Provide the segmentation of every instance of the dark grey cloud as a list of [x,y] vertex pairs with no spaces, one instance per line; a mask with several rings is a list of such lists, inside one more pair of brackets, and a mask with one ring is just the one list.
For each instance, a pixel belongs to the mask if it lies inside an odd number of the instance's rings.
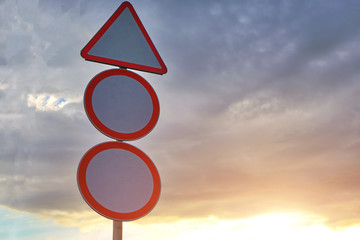
[[[204,3],[184,3],[181,7],[172,2],[164,3],[159,7],[157,15],[166,19],[157,30],[161,39],[159,43],[165,46],[163,51],[164,59],[169,58],[168,68],[174,70],[169,72],[169,77],[176,88],[184,89],[208,90],[219,91],[223,94],[236,97],[258,89],[269,88],[279,93],[294,89],[305,88],[309,85],[316,85],[315,89],[337,87],[337,82],[350,81],[358,72],[358,63],[357,56],[351,44],[358,41],[359,33],[353,26],[360,20],[357,11],[359,4],[355,1],[350,1],[346,3],[338,2],[309,1],[301,2],[277,1],[271,3],[264,1],[230,1],[224,2],[208,1]],[[342,53],[351,53],[343,59],[334,55]],[[315,66],[325,64],[325,68]]]

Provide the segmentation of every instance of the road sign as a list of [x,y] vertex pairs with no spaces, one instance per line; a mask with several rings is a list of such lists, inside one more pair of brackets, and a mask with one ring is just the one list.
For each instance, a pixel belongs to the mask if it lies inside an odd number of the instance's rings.
[[85,110],[90,120],[97,129],[104,134],[112,138],[120,140],[134,140],[142,137],[149,133],[155,126],[159,117],[159,102],[155,92],[149,83],[140,76],[130,71],[118,69],[111,69],[100,73],[93,78],[89,83],[85,91],[84,98],[84,102]]
[[167,69],[159,54],[139,18],[132,5],[128,2],[124,2],[120,6],[103,26],[82,50],[80,55],[87,60],[128,68],[160,74],[165,74]]
[[159,198],[161,185],[159,174],[154,164],[148,156],[136,147],[122,142],[106,142],[95,146],[86,153],[81,160],[78,168],[77,179],[79,189],[83,197],[90,207],[100,214],[108,218],[119,221],[126,221],[138,219],[151,211],[156,204]]
[[107,70],[98,74],[89,83],[84,94],[84,103],[85,111],[89,119],[98,130],[109,137],[119,140],[118,142],[107,142],[96,145],[85,154],[79,163],[77,175],[78,186],[81,194],[90,207],[100,214],[113,220],[113,239],[122,240],[122,221],[134,220],[145,215],[153,209],[159,199],[161,186],[159,174],[154,164],[148,156],[140,150],[133,146],[120,141],[122,140],[133,140],[143,137],[153,129],[159,119],[159,103],[156,93],[148,82],[136,73],[125,70],[127,68],[159,74],[165,74],[167,69],[132,5],[128,2],[123,2],[110,18],[81,51],[81,56],[87,60],[111,65],[120,66],[125,69],[115,69]]

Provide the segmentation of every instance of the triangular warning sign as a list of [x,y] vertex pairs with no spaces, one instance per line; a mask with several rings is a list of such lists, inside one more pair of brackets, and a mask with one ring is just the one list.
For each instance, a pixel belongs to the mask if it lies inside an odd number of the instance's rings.
[[133,7],[129,2],[123,2],[120,6],[98,32],[94,36],[85,47],[81,50],[81,56],[87,60],[118,66],[160,74],[165,74],[167,69],[159,54],[140,20]]

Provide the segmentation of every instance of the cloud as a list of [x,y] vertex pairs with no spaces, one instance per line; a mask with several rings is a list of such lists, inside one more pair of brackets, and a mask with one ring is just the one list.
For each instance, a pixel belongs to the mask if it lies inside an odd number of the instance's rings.
[[[168,67],[168,74],[161,76],[139,73],[153,85],[159,97],[161,108],[160,120],[152,133],[145,138],[131,143],[139,147],[152,158],[159,170],[163,186],[161,198],[157,206],[146,219],[153,220],[185,218],[200,218],[212,215],[226,219],[244,218],[276,210],[302,211],[322,215],[333,225],[352,225],[360,220],[353,214],[358,203],[359,137],[360,106],[358,99],[359,91],[359,34],[354,25],[358,21],[357,2],[351,0],[346,4],[333,1],[303,2],[276,1],[270,4],[264,1],[210,1],[202,2],[134,1],[134,6]],[[82,104],[83,93],[89,80],[99,72],[110,67],[85,61],[79,55],[80,50],[119,5],[118,1],[108,1],[104,4],[97,1],[33,1],[20,2],[4,1],[0,3],[0,204],[27,211],[52,217],[71,225],[66,219],[83,219],[92,211],[80,197],[75,180],[77,164],[85,152],[94,145],[109,140],[96,130],[86,117]]]
[[[5,19],[0,29],[2,36],[6,36],[0,41],[2,45],[1,52],[4,59],[3,64],[0,68],[1,75],[0,86],[0,180],[0,204],[14,208],[38,214],[55,210],[60,211],[83,211],[83,202],[78,192],[76,184],[76,172],[77,164],[84,152],[91,146],[104,140],[91,125],[87,119],[82,104],[82,95],[87,83],[95,73],[103,69],[103,67],[85,67],[84,61],[79,57],[81,42],[77,42],[75,33],[80,25],[75,22],[71,24],[71,12],[76,13],[78,9],[65,8],[60,11],[54,10],[49,14],[49,9],[43,7],[43,1],[31,1],[18,2],[6,1],[0,6],[1,14]],[[77,37],[84,33],[79,31]]]

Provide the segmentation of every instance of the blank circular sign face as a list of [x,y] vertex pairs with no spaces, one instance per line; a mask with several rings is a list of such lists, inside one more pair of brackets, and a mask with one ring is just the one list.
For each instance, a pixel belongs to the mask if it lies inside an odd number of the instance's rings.
[[157,122],[159,115],[159,102],[155,92],[149,83],[137,74],[126,70],[116,69],[112,69],[100,73],[92,79],[85,90],[84,99],[85,110],[90,120],[96,128],[104,134],[110,137],[121,140],[134,140],[143,137],[153,129]]
[[160,194],[160,178],[157,169],[151,160],[142,151],[131,145],[119,142],[107,142],[95,146],[84,155],[79,165],[78,172],[78,185],[84,199],[92,208],[100,214],[111,219],[123,221],[136,219],[145,215],[154,208],[157,202]]

